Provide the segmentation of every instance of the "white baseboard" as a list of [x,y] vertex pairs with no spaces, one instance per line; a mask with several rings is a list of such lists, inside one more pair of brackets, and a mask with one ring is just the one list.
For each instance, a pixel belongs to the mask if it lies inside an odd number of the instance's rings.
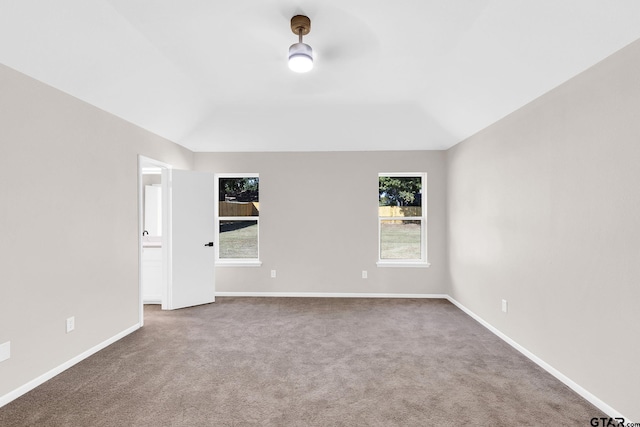
[[457,307],[504,341],[559,380],[603,412],[613,418],[620,417],[624,418],[628,423],[629,420],[616,410],[579,385],[556,369],[515,341],[500,331],[463,305],[450,296],[446,296],[448,300]]
[[113,343],[135,331],[140,328],[140,324],[136,324],[131,327],[100,343],[77,356],[34,379],[12,391],[0,397],[0,407],[5,405],[28,392],[83,360],[103,349]]
[[449,295],[443,294],[406,294],[384,293],[329,293],[307,292],[216,292],[216,297],[301,297],[324,298],[403,298],[414,299],[418,298],[443,299],[447,299]]

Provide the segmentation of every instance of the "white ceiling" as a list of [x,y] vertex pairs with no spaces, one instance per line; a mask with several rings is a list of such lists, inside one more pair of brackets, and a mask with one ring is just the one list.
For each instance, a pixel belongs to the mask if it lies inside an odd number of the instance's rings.
[[[496,121],[640,37],[640,0],[400,0],[396,2],[363,0],[56,0],[0,0],[0,62],[195,151],[297,151],[446,149]],[[308,74],[295,74],[287,69],[286,58],[289,45],[297,41],[288,24],[294,14],[307,14],[312,20],[311,33],[303,39],[313,47],[316,57],[315,68]]]

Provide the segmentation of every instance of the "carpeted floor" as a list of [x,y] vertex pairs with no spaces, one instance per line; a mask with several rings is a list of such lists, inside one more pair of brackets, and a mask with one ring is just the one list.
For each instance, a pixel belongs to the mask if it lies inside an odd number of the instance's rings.
[[220,298],[213,304],[164,313],[155,306],[145,307],[145,327],[89,358],[0,409],[0,426],[411,426],[524,426],[589,425],[589,419],[606,415],[445,300],[278,298]]

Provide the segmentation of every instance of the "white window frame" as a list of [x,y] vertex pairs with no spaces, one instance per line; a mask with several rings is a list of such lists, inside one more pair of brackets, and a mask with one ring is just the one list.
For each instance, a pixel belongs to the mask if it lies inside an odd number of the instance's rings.
[[[422,205],[421,216],[411,217],[380,216],[378,211],[378,256],[377,267],[413,267],[426,268],[430,266],[427,254],[427,228],[428,224],[427,219],[427,173],[421,172],[388,172],[388,173],[378,173],[378,184],[380,177],[417,177],[421,178],[422,187],[421,192],[422,195],[421,200]],[[384,220],[421,220],[421,259],[381,259],[381,222]]]
[[[216,242],[215,247],[216,267],[258,267],[262,265],[260,258],[260,225],[259,216],[255,217],[254,216],[246,217],[241,216],[227,217],[219,217],[219,187],[220,179],[231,178],[259,178],[259,173],[219,173],[214,175],[215,179],[214,189],[215,193],[215,201],[214,205],[215,213],[215,236]],[[220,221],[241,221],[243,220],[248,221],[257,221],[258,231],[257,243],[258,247],[258,258],[220,258]]]

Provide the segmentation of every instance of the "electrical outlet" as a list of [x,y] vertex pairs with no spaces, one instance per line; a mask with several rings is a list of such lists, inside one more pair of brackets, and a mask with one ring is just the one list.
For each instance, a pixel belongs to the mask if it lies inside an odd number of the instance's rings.
[[271,270],[271,278],[276,278],[276,270]]
[[362,273],[362,279],[366,279],[368,278],[368,274],[366,270],[363,270]]
[[8,341],[0,345],[0,362],[4,361],[10,358],[10,341]]
[[503,299],[502,300],[502,312],[507,313],[508,309],[507,300]]
[[75,317],[73,316],[66,319],[66,332],[68,333],[74,330],[75,326]]

